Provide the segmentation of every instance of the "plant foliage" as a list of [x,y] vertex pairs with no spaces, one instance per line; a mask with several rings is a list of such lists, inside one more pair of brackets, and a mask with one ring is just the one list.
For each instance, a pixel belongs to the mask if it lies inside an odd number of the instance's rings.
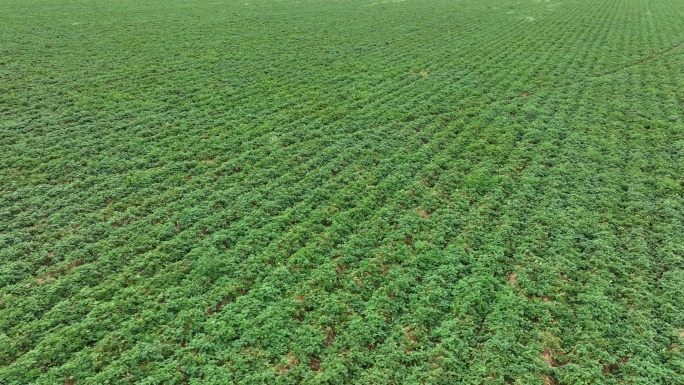
[[0,0],[0,384],[539,384],[684,384],[684,2],[673,0],[298,0],[150,0],[92,1]]

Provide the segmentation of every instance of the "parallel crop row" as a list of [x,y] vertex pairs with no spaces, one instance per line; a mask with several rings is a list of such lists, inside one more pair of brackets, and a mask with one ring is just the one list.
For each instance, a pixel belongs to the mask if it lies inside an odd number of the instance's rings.
[[682,5],[670,0],[550,1],[325,1],[48,3],[37,1],[2,4],[7,26],[0,27],[0,331],[0,384],[203,383],[366,383],[563,384],[674,383],[683,382],[684,288],[684,111]]

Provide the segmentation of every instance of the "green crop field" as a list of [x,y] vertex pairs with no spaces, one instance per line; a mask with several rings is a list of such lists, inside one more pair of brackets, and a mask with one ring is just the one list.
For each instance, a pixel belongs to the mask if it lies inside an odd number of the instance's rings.
[[671,0],[0,0],[0,384],[470,384],[475,385],[684,384],[684,1]]

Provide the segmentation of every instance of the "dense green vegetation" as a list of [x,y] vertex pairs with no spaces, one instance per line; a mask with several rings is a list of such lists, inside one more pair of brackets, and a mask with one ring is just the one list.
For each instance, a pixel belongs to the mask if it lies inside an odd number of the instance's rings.
[[324,1],[202,0],[0,0],[0,384],[349,384],[684,384],[684,3],[676,0],[328,0]]

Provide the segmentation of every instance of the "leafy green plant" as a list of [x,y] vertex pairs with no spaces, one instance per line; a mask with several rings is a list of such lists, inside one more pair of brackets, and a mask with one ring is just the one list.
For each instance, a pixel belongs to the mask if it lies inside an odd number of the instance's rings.
[[0,379],[0,384],[225,384],[350,384],[674,384],[683,382],[684,294],[684,151],[682,5],[674,0],[564,1],[289,1],[225,2],[177,1],[60,2],[0,0]]

